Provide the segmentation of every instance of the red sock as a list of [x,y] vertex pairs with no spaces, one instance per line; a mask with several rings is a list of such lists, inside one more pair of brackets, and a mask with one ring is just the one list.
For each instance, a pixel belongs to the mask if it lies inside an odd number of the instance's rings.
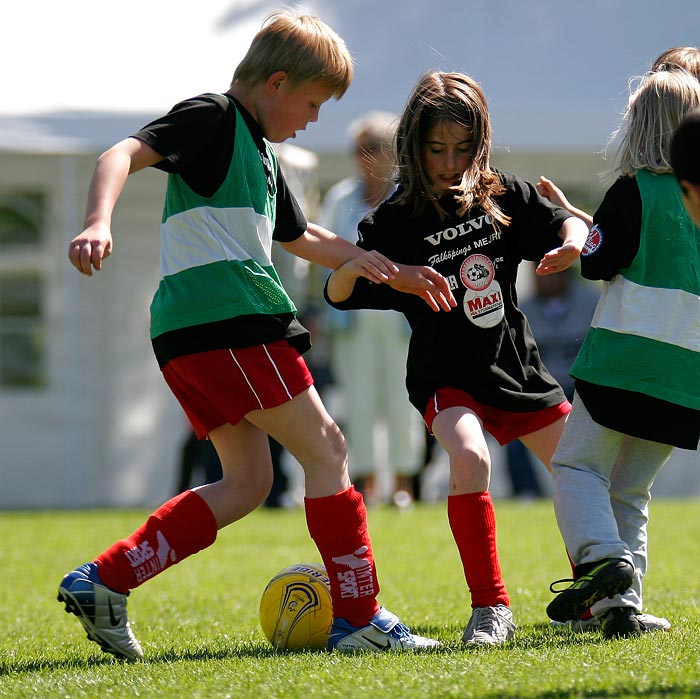
[[215,541],[218,528],[214,515],[203,499],[195,491],[185,491],[164,504],[150,516],[143,526],[126,539],[117,542],[99,556],[95,561],[100,579],[107,587],[124,594],[183,559],[209,546]]
[[510,602],[501,573],[496,544],[496,528],[495,513],[490,495],[487,491],[480,493],[470,493],[448,497],[448,519],[463,565],[465,576],[472,600],[472,607],[494,606],[498,604],[509,606]]
[[367,525],[366,510],[362,496],[352,487],[331,496],[319,498],[305,498],[305,505],[307,524],[311,536],[318,548],[330,580],[334,617],[344,619],[354,626],[365,626],[379,609],[376,598],[380,590]]

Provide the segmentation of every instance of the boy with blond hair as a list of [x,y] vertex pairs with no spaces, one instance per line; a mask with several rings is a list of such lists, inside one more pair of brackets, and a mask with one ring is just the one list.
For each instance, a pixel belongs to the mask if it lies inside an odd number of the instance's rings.
[[[438,642],[414,635],[376,600],[379,588],[363,500],[350,484],[344,436],[321,402],[301,354],[310,347],[309,335],[296,318],[296,309],[281,284],[270,257],[272,239],[294,254],[333,269],[361,252],[356,247],[318,226],[307,222],[278,168],[271,142],[282,142],[318,119],[321,104],[344,94],[353,76],[352,62],[344,42],[318,18],[282,11],[267,18],[224,94],[206,94],[186,100],[100,156],[90,185],[84,231],[70,242],[69,260],[81,273],[90,276],[112,251],[111,215],[128,175],[151,165],[169,174],[161,227],[161,280],[151,306],[151,340],[163,376],[187,414],[200,439],[210,438],[222,463],[223,479],[177,495],[156,510],[138,530],[65,576],[59,587],[59,600],[79,618],[90,639],[115,656],[135,661],[143,654],[127,620],[126,603],[130,590],[213,543],[219,529],[245,516],[263,502],[273,484],[268,434],[282,444],[299,462],[305,471],[307,524],[329,574],[335,619],[328,648],[380,650],[431,647]],[[368,278],[420,296],[434,309],[449,308],[450,293],[443,277],[427,268],[401,268],[378,254],[364,269]]]

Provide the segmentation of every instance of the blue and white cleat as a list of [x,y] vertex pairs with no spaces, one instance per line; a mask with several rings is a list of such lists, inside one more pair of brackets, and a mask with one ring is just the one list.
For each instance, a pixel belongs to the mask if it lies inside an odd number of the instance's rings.
[[357,627],[351,625],[343,619],[337,618],[333,622],[327,646],[328,650],[348,651],[367,650],[382,652],[393,650],[412,650],[432,648],[441,645],[438,641],[412,634],[407,626],[401,623],[396,615],[382,607],[370,621],[367,626]]
[[126,613],[127,595],[113,591],[102,584],[97,573],[97,566],[93,563],[86,563],[64,576],[58,590],[58,601],[65,603],[65,611],[76,615],[86,631],[88,639],[96,643],[106,652],[126,660],[137,660],[143,657],[142,648],[132,632]]

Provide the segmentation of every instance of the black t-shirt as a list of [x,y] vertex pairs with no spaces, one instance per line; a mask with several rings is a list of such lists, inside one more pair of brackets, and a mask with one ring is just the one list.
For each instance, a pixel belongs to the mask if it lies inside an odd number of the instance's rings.
[[[261,153],[266,154],[264,135],[259,125],[238,101],[225,95],[209,93],[179,102],[165,115],[151,122],[133,135],[165,158],[153,166],[163,171],[179,175],[191,189],[202,196],[210,197],[217,191],[226,178],[234,151],[236,120],[236,109],[241,113]],[[309,334],[292,313],[272,315],[239,316],[233,319],[204,324],[172,331],[153,339],[152,343],[160,366],[164,366],[170,359],[188,354],[218,349],[252,346],[285,338],[302,353],[311,348]],[[276,217],[272,239],[282,242],[293,241],[303,234],[307,226],[307,221],[297,201],[289,189],[280,169],[277,171]],[[266,169],[266,158],[261,158],[261,166]]]
[[[695,410],[640,393],[591,383],[576,379],[576,389],[592,418],[600,425],[631,436],[687,449],[696,449],[700,438],[700,411]],[[608,281],[631,264],[639,251],[642,216],[642,201],[636,178],[623,176],[610,187],[594,216],[594,222],[597,245],[595,253],[581,256],[581,273],[587,279]]]
[[594,224],[604,229],[603,239],[595,254],[587,255],[585,249],[581,259],[581,275],[587,279],[608,281],[621,270],[629,266],[637,255],[640,243],[642,215],[642,205],[640,192],[635,178],[624,177],[618,179],[607,191],[602,202],[594,215]]
[[527,321],[517,305],[516,280],[518,264],[523,260],[540,260],[544,253],[563,244],[558,233],[563,222],[570,214],[541,197],[533,186],[514,175],[498,173],[506,191],[496,199],[503,212],[512,218],[510,225],[496,227],[480,207],[475,206],[464,215],[457,216],[455,202],[449,199],[440,202],[451,213],[442,221],[432,205],[417,217],[409,205],[394,203],[400,191],[360,223],[358,245],[365,249],[376,249],[397,263],[431,266],[448,279],[458,306],[448,312],[434,312],[417,296],[396,292],[387,285],[377,285],[358,278],[351,298],[335,306],[342,309],[359,308],[395,309],[405,315],[412,329],[407,365],[407,386],[412,403],[422,414],[430,397],[437,389],[450,386],[464,390],[481,402],[504,410],[529,412],[557,405],[565,400],[564,392],[543,365]]

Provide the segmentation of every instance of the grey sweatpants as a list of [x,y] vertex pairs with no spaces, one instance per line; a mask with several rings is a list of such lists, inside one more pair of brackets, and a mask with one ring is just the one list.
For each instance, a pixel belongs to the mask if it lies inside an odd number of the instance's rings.
[[622,595],[600,601],[593,608],[594,615],[599,616],[609,607],[630,606],[642,612],[642,580],[647,568],[647,530],[650,489],[655,478],[672,453],[674,447],[629,436],[601,426],[592,419],[579,396],[575,394],[572,411],[552,461],[553,495],[556,518],[569,554],[576,565],[594,562],[609,558],[623,558],[635,566],[633,586]]

